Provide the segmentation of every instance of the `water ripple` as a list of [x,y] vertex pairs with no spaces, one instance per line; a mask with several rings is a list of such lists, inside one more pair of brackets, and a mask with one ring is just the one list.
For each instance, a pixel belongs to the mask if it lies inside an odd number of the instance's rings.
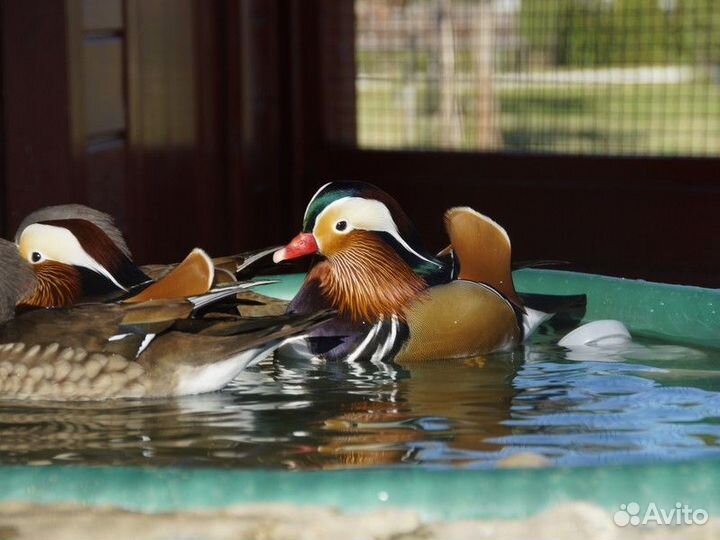
[[236,467],[266,467],[302,469],[383,466],[440,468],[455,467],[493,468],[498,460],[519,452],[533,452],[565,466],[705,458],[720,455],[720,352],[638,341],[602,356],[603,351],[565,351],[548,344],[545,340],[512,354],[462,361],[425,363],[412,367],[331,364],[315,361],[289,363],[270,360],[242,375],[222,393],[171,400],[71,404],[0,402],[0,463],[50,463],[125,464]]

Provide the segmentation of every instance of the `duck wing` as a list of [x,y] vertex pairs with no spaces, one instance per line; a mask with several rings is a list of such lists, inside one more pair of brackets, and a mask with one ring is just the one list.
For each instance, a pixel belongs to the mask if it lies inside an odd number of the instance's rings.
[[484,283],[492,287],[498,291],[517,307],[522,309],[523,304],[515,289],[512,276],[511,245],[508,234],[500,225],[488,217],[468,207],[454,207],[445,212],[445,227],[451,243],[450,247],[441,253],[446,253],[451,249],[455,262],[459,267],[456,278]]
[[[239,279],[245,279],[263,273],[278,273],[278,265],[273,262],[270,256],[282,246],[273,246],[273,247],[249,251],[227,256],[218,257],[211,259],[215,272],[215,284],[233,282]],[[141,270],[155,281],[161,280],[177,267],[180,263],[175,264],[153,264],[141,266]]]

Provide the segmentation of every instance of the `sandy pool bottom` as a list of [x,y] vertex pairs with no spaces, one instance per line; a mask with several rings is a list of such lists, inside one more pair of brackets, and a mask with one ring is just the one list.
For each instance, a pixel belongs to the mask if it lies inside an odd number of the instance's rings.
[[338,540],[448,540],[493,538],[553,540],[674,539],[705,539],[720,538],[720,522],[713,522],[712,518],[704,525],[664,527],[619,527],[614,525],[610,512],[592,504],[579,502],[561,504],[533,517],[519,520],[483,520],[425,523],[413,511],[387,510],[365,513],[344,513],[330,508],[272,504],[242,505],[219,510],[146,514],[110,507],[93,507],[74,504],[41,505],[29,503],[12,502],[0,504],[0,540],[124,540],[131,539],[166,540]]

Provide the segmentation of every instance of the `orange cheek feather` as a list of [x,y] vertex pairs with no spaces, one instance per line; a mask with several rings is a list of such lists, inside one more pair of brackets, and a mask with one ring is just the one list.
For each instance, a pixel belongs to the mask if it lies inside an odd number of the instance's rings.
[[58,307],[70,305],[76,302],[81,297],[81,277],[79,271],[74,267],[60,263],[48,261],[33,266],[37,279],[37,285],[31,293],[20,301],[17,305],[25,305],[41,307]]
[[355,321],[369,321],[396,316],[403,321],[405,317],[404,308],[413,300],[421,297],[427,285],[394,251],[371,233],[357,230],[349,234],[336,238],[333,247],[337,249],[327,255],[328,271],[320,281],[321,290],[330,301],[331,305]]

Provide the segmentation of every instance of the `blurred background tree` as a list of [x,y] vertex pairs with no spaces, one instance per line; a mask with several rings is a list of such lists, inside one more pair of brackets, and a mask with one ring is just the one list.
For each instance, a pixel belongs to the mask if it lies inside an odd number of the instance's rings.
[[717,154],[720,142],[720,0],[355,0],[358,101],[358,132],[361,145],[377,147],[433,148],[491,151],[527,151],[614,154]]
[[718,5],[716,0],[522,0],[520,14],[520,34],[531,49],[533,58],[547,65],[579,67],[650,65],[665,65],[671,63],[717,63],[720,59],[720,12],[710,7]]

